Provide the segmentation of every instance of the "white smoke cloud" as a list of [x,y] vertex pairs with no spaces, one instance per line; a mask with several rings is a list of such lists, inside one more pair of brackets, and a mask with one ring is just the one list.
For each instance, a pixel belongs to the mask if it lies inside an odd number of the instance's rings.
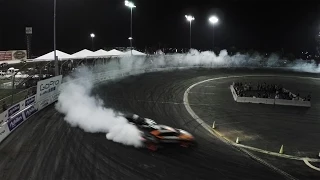
[[217,68],[221,67],[230,68],[240,67],[253,68],[257,67],[262,68],[262,67],[271,68],[275,67],[288,69],[303,72],[318,73],[320,72],[320,68],[313,60],[312,62],[299,60],[291,61],[281,59],[275,54],[271,54],[267,57],[256,52],[251,55],[245,54],[236,53],[235,55],[230,56],[226,50],[222,50],[217,56],[214,52],[208,51],[199,52],[199,51],[192,49],[189,53],[181,54],[177,53],[173,54],[161,54],[150,56],[129,56],[119,57],[116,59],[110,61],[104,65],[99,65],[93,69],[96,71],[105,71],[111,69],[115,70],[114,72],[116,77],[118,69],[123,71],[121,72],[131,72],[135,70],[149,70],[157,68],[175,67],[190,68],[194,67]]
[[128,123],[128,122],[124,117],[118,116],[116,114],[112,109],[108,109],[103,106],[103,101],[100,99],[91,95],[91,91],[93,87],[92,78],[91,80],[92,75],[87,68],[82,68],[74,77],[80,80],[75,80],[69,77],[66,83],[61,84],[61,92],[59,96],[58,101],[56,105],[56,109],[61,113],[65,114],[64,118],[71,126],[75,127],[79,127],[87,132],[94,133],[102,132],[107,134],[107,139],[120,143],[127,145],[132,145],[136,147],[141,146],[140,137],[140,133],[138,129],[133,125]]

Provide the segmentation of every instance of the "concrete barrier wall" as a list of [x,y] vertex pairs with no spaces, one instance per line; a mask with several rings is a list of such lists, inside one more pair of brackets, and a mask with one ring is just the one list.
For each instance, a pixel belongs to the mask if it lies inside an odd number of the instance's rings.
[[8,130],[8,126],[4,126],[0,127],[0,142],[2,142],[10,133],[9,128]]
[[234,100],[235,100],[236,102],[238,97],[233,85],[230,86],[230,87],[232,95]]
[[265,99],[266,103],[264,104],[271,104],[271,105],[275,104],[275,100],[273,99]]
[[247,97],[237,97],[237,102],[248,103],[263,104],[274,104],[274,99],[259,98]]
[[309,107],[311,107],[311,102],[309,101],[293,100],[289,100],[277,99],[275,100],[275,104],[279,105],[294,106]]
[[[1,142],[12,132],[16,129],[38,111],[38,110],[35,97],[30,97],[11,107],[12,111],[10,113],[10,109],[2,113],[1,117],[5,117],[5,121],[4,122],[0,128],[0,142]],[[35,100],[30,100],[30,99],[34,99]]]
[[233,97],[236,102],[245,103],[265,104],[276,105],[294,106],[309,107],[311,107],[311,103],[310,101],[294,100],[275,99],[263,98],[244,97],[239,97],[236,93],[234,88],[232,84],[230,87],[231,91]]

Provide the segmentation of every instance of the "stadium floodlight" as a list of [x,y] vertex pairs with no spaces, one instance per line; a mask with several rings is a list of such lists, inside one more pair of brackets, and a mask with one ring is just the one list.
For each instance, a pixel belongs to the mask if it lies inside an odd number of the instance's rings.
[[129,7],[131,12],[131,16],[130,27],[130,38],[131,36],[130,42],[131,56],[132,54],[132,41],[133,37],[132,39],[133,36],[132,33],[133,35],[132,30],[132,24],[133,26],[132,17],[133,12],[132,10],[133,8],[137,8],[136,7],[133,2],[126,0],[125,1],[125,6]]
[[125,2],[125,6],[129,7],[130,8],[135,8],[136,7],[133,2],[126,0]]
[[194,22],[195,18],[193,16],[189,15],[185,15],[185,17],[187,20],[188,22],[189,20],[190,26],[190,31],[189,40],[190,50],[192,46],[191,44],[192,44],[191,40],[192,42],[192,24],[191,26],[193,20]]
[[[218,23],[219,19],[215,16],[212,16],[209,18],[209,22],[214,25]],[[214,48],[214,31],[213,33],[213,50]]]
[[185,15],[185,16],[188,22],[189,20],[190,22],[196,19],[192,16],[190,15]]
[[94,51],[94,41],[95,35],[96,34],[92,33],[90,35],[92,42],[92,51]]
[[209,20],[211,24],[215,24],[218,23],[219,19],[215,16],[211,16],[209,19]]

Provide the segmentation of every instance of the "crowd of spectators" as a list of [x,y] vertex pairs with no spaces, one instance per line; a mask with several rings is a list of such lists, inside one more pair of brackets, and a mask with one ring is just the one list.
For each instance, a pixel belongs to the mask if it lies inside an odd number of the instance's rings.
[[305,97],[301,98],[299,93],[296,95],[292,93],[286,89],[281,86],[283,85],[273,84],[268,84],[265,82],[256,84],[244,82],[236,82],[232,84],[236,92],[239,97],[249,97],[262,98],[279,99],[292,100],[311,101],[311,96],[309,95]]

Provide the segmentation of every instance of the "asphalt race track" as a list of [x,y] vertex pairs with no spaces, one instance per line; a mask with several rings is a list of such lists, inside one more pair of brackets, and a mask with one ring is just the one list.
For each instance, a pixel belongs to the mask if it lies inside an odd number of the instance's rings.
[[[0,145],[0,180],[18,180],[22,179],[39,180],[54,180],[58,179],[71,180],[96,180],[113,179],[117,180],[126,179],[134,180],[155,179],[188,179],[192,180],[203,179],[242,179],[251,180],[289,179],[279,172],[283,171],[298,179],[320,179],[320,173],[309,168],[301,162],[282,159],[254,153],[266,162],[281,170],[273,169],[259,162],[235,148],[228,145],[216,138],[203,128],[188,114],[182,100],[185,90],[191,85],[202,80],[220,76],[258,73],[263,74],[284,74],[291,75],[291,72],[274,71],[232,70],[219,70],[190,70],[160,73],[152,73],[134,77],[129,77],[120,81],[102,85],[94,90],[105,102],[106,106],[124,112],[131,112],[153,119],[159,123],[181,128],[188,130],[196,136],[198,143],[197,147],[188,149],[180,148],[171,148],[163,149],[157,152],[151,152],[145,149],[138,149],[126,146],[106,140],[105,134],[92,134],[75,127],[71,127],[63,120],[63,116],[56,111],[53,105],[40,112],[22,125]],[[299,74],[299,76],[316,76],[311,74]]]
[[[319,150],[319,144],[313,142],[320,137],[320,123],[318,119],[320,115],[320,108],[319,104],[320,98],[317,92],[320,85],[320,80],[312,79],[285,77],[287,76],[247,76],[245,77],[219,79],[202,83],[194,87],[190,92],[188,96],[189,102],[194,112],[210,126],[215,120],[218,131],[228,138],[235,141],[238,136],[243,144],[275,152],[278,152],[282,144],[284,145],[286,154],[301,156],[313,156],[317,154]],[[230,90],[226,90],[232,83],[237,81],[251,83],[267,82],[267,84],[281,84],[285,88],[291,90],[295,94],[299,93],[301,97],[305,97],[309,94],[312,94],[312,108],[272,105],[242,103],[238,103],[233,100]]]

